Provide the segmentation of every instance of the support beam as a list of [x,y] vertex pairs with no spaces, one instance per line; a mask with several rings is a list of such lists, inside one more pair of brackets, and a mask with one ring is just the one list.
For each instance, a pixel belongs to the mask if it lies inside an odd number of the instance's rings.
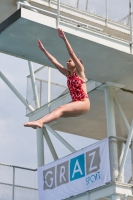
[[47,143],[49,147],[51,153],[54,160],[57,160],[58,158],[57,154],[51,140],[48,133],[46,128],[44,126],[43,129],[43,133]]
[[117,180],[119,181],[121,177],[122,172],[124,167],[128,152],[131,141],[133,134],[133,119],[132,122],[130,130],[127,141],[125,148],[124,153],[121,164],[119,171],[118,177]]
[[35,79],[33,67],[32,62],[28,61],[30,73],[31,80],[33,92],[34,97],[35,101],[36,108],[39,108],[40,107],[39,102],[37,91],[35,83]]
[[129,8],[130,22],[130,51],[131,55],[133,52],[132,51],[133,41],[133,37],[132,33],[133,35],[132,26],[132,0],[129,0]]
[[120,118],[121,118],[122,121],[124,126],[127,133],[128,135],[130,128],[130,126],[128,121],[122,109],[116,94],[114,90],[113,92],[113,96],[115,105]]
[[49,126],[46,124],[44,126],[58,139],[63,145],[64,143],[64,147],[65,146],[72,152],[76,152],[76,150],[65,140],[54,130]]
[[132,173],[131,182],[133,179],[133,140],[131,143],[131,167]]
[[23,97],[17,90],[9,81],[2,73],[3,72],[0,72],[0,76],[2,79],[13,92],[19,99],[26,107],[27,108],[31,111],[34,111],[34,108],[30,105],[27,104],[27,102]]
[[116,132],[115,121],[114,106],[113,99],[113,90],[111,86],[106,86],[104,90],[105,92],[105,99],[106,109],[107,125],[108,136],[116,136]]
[[48,67],[48,102],[50,102],[51,98],[50,100],[51,94],[51,69],[52,68]]
[[[113,94],[113,90],[111,86],[106,85],[104,88],[105,94],[106,113],[107,123],[107,127],[108,137],[112,136],[116,136],[115,118],[114,109]],[[110,143],[109,147],[110,153],[110,163],[111,173],[111,177],[112,181],[116,181],[116,180],[118,173],[118,158],[117,147],[117,143],[116,139],[112,139],[114,138],[110,139]]]
[[105,0],[106,13],[105,24],[107,27],[108,23],[108,0]]
[[[44,150],[43,135],[43,128],[39,129],[38,127],[36,132],[37,142],[37,153],[38,167],[43,166],[44,164]],[[38,96],[35,84],[35,79],[33,67],[32,63],[29,61],[28,61],[30,73],[31,80],[33,93],[35,98],[36,109],[37,108],[39,108],[40,107],[39,102]]]
[[37,128],[36,134],[37,136],[37,159],[38,167],[40,167],[44,165],[45,164],[44,157],[44,147],[43,132],[43,128]]
[[57,15],[56,24],[56,28],[60,27],[59,26],[60,13],[60,0],[57,0]]

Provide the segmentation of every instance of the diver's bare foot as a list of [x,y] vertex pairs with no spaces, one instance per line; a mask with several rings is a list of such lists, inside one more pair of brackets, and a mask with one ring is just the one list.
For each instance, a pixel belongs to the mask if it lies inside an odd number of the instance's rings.
[[40,128],[44,127],[43,126],[43,123],[41,123],[38,121],[34,121],[32,122],[28,122],[23,125],[26,127],[31,127],[35,129]]

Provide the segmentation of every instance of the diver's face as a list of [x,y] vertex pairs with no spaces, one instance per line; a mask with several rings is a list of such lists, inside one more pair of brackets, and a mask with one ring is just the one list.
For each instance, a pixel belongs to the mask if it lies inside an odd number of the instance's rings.
[[72,69],[75,68],[75,64],[71,58],[69,58],[69,60],[67,62],[67,67],[68,69]]

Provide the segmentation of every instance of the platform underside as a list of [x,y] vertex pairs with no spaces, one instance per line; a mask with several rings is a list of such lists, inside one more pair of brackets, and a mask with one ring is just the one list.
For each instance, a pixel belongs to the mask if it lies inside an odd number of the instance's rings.
[[[56,21],[54,18],[50,17],[22,8],[21,8],[5,21],[0,25],[0,51],[5,53],[38,63],[52,67],[54,67],[41,51],[37,48],[37,40],[40,39],[46,48],[51,54],[57,58],[60,63],[66,67],[66,62],[69,57],[65,46],[62,40],[58,36],[56,28]],[[81,29],[81,37],[76,36],[76,31],[78,36],[80,31],[77,27],[72,27],[72,31],[66,24],[66,34],[73,48],[76,53],[83,61],[85,68],[86,77],[93,80],[103,83],[110,81],[118,82],[125,85],[125,80],[126,78],[126,87],[129,89],[133,82],[128,77],[127,81],[126,75],[128,72],[133,73],[133,56],[129,53],[129,49],[127,50],[127,44],[121,41],[121,45],[126,46],[124,51],[128,52],[125,52],[118,50],[117,46],[120,45],[120,41],[115,40],[114,48],[108,47],[106,43],[107,37],[105,38],[105,42],[102,37],[102,40],[105,45],[100,44],[101,36],[97,35],[99,38],[99,43],[83,38],[82,37],[82,31],[86,31]],[[91,30],[91,36],[93,33]],[[122,79],[121,77],[126,77]],[[90,34],[90,32],[87,33]]]
[[[53,129],[66,132],[95,139],[100,140],[106,137],[107,137],[106,116],[105,102],[104,93],[103,91],[96,90],[89,93],[89,96],[91,104],[91,108],[89,112],[85,115],[77,117],[71,118],[67,118],[67,121],[65,118],[61,118],[57,120],[57,124],[53,125],[52,127]],[[127,93],[120,90],[117,93],[120,103],[125,114],[129,122],[130,124],[132,120],[133,100],[132,94]],[[118,114],[115,107],[116,130],[116,132],[117,136],[122,137],[127,137],[127,135],[126,131]]]

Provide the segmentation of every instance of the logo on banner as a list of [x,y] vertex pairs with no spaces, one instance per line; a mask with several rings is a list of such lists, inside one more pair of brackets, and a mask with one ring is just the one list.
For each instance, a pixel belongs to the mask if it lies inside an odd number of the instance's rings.
[[86,185],[90,184],[90,183],[100,179],[100,161],[101,163],[100,154],[100,147],[98,147],[94,149],[78,156],[73,158],[58,165],[43,171],[44,186],[43,187],[44,190],[51,189],[67,183],[81,178],[87,176],[86,179]]

